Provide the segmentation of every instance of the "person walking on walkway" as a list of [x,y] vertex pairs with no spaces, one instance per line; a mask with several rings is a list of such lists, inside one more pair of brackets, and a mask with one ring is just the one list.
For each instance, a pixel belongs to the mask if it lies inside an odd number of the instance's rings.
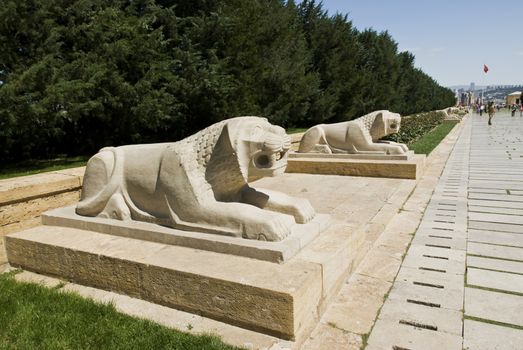
[[489,116],[488,121],[488,125],[492,125],[491,121],[494,115],[496,110],[495,109],[494,103],[492,101],[488,103],[488,114]]

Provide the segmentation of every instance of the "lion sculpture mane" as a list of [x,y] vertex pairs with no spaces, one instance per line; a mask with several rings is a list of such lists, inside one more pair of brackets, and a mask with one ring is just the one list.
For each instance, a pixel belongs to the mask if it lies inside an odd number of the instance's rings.
[[89,160],[86,168],[81,198],[76,208],[76,213],[85,216],[93,216],[123,220],[138,220],[186,230],[220,234],[258,240],[279,241],[289,234],[293,225],[297,223],[306,223],[314,217],[315,213],[308,200],[290,197],[282,193],[266,190],[258,191],[248,186],[248,181],[257,178],[282,174],[287,164],[287,154],[290,147],[290,139],[283,128],[272,125],[265,118],[253,117],[239,117],[218,122],[183,140],[171,143],[145,144],[103,148]]
[[401,117],[399,114],[390,112],[386,110],[380,110],[368,114],[354,120],[331,124],[319,124],[307,130],[301,140],[298,153],[324,153],[329,154],[336,153],[359,154],[404,154],[408,151],[408,147],[404,144],[379,140],[383,137],[398,132],[400,127]]

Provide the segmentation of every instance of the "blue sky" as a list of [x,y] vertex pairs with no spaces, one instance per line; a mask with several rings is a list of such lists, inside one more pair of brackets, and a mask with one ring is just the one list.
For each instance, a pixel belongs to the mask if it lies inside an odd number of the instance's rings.
[[[348,15],[349,19],[358,30],[372,28],[380,32],[387,30],[398,44],[399,51],[408,50],[416,56],[415,65],[444,86],[467,84],[474,82],[478,85],[523,84],[523,0],[485,1],[481,0],[323,0],[323,6],[331,15],[337,12]],[[487,75],[483,71],[483,63],[490,67]]]

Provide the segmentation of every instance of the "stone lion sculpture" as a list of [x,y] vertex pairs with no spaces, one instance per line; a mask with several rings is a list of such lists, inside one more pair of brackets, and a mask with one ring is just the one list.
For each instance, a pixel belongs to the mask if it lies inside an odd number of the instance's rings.
[[85,216],[93,216],[123,220],[138,220],[181,229],[220,234],[251,239],[277,241],[287,236],[295,223],[307,223],[316,215],[308,200],[295,198],[273,191],[258,191],[248,186],[248,181],[257,178],[282,174],[286,168],[290,139],[283,128],[272,125],[264,118],[252,117],[238,117],[217,123],[181,141],[170,143],[145,144],[103,148],[87,162],[81,198],[76,208],[76,213]]
[[400,127],[401,119],[399,114],[390,112],[386,110],[379,110],[350,121],[331,124],[319,124],[307,130],[301,140],[298,153],[322,153],[375,154],[403,154],[408,151],[408,147],[404,144],[379,140],[383,137],[398,132]]

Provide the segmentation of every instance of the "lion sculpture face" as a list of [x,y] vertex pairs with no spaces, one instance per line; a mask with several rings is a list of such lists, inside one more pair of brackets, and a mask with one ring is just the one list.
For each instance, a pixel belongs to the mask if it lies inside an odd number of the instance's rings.
[[256,117],[242,117],[232,119],[228,121],[227,127],[229,135],[232,136],[231,142],[237,156],[238,162],[246,179],[252,179],[267,176],[275,176],[283,174],[287,164],[288,152],[291,146],[291,140],[283,128],[269,123],[267,119]]
[[401,118],[400,114],[386,111],[379,111],[375,118],[373,123],[370,129],[370,133],[374,141],[378,140],[386,136],[399,132],[401,123]]

